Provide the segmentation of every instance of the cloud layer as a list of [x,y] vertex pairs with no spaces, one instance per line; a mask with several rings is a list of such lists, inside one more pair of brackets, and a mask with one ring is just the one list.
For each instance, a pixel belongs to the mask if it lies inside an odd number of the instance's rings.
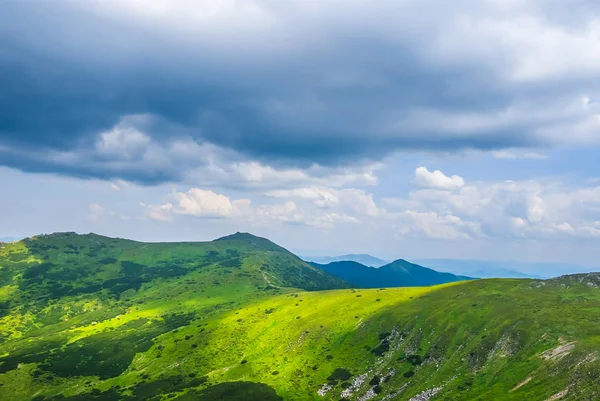
[[415,169],[415,185],[406,197],[377,199],[371,192],[353,188],[335,188],[319,186],[266,191],[257,202],[246,199],[236,199],[204,189],[192,188],[185,192],[174,192],[171,196],[172,202],[160,205],[143,205],[149,218],[162,221],[193,217],[229,219],[237,222],[241,225],[270,226],[282,224],[308,226],[339,230],[351,224],[351,229],[373,227],[383,235],[392,234],[399,238],[410,237],[425,240],[464,240],[469,239],[492,240],[517,240],[521,239],[538,240],[556,238],[585,240],[600,238],[600,187],[592,185],[576,188],[559,181],[531,180],[527,181],[469,182],[458,175],[448,176],[438,169],[431,173],[425,166]]
[[[467,149],[494,150],[499,157],[508,157],[504,149],[543,148],[596,144],[600,139],[599,122],[600,20],[592,18],[600,8],[595,1],[568,2],[473,0],[450,2],[405,0],[397,2],[358,0],[316,2],[255,0],[251,2],[165,1],[78,2],[65,0],[54,4],[13,2],[4,6],[0,21],[0,88],[0,163],[27,171],[51,172],[81,177],[117,178],[148,184],[185,180],[206,161],[194,153],[201,147],[205,153],[216,149],[228,164],[243,163],[277,171],[296,171],[299,175],[316,165],[331,167],[365,165],[398,151],[421,150],[440,152]],[[509,154],[535,155],[534,149]]]

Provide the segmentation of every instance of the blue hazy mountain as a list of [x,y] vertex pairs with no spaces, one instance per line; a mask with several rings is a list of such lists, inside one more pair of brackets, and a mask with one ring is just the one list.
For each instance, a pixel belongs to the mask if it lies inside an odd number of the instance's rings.
[[341,261],[322,264],[311,262],[310,264],[344,280],[358,287],[363,288],[396,287],[415,286],[426,286],[473,279],[471,277],[461,276],[448,273],[443,273],[400,259],[378,268],[369,267],[357,262],[351,261]]
[[373,267],[377,268],[385,265],[389,263],[389,262],[367,254],[345,254],[347,255],[333,256],[305,256],[301,258],[308,262],[313,262],[321,264],[326,264],[334,262],[349,261],[356,262],[369,267]]
[[526,262],[504,261],[461,260],[459,259],[416,259],[415,262],[424,264],[433,268],[439,271],[449,272],[455,274],[481,278],[549,278],[567,274],[586,273],[592,271],[598,271],[598,268],[562,263],[532,263]]
[[12,237],[0,237],[0,242],[8,243],[17,241],[21,239],[22,238]]

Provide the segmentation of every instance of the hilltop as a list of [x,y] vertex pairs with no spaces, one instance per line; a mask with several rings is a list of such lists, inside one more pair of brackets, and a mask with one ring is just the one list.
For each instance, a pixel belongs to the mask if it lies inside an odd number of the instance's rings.
[[360,288],[400,287],[426,286],[473,279],[465,276],[459,276],[449,273],[443,273],[400,259],[379,268],[369,267],[359,263],[351,261],[343,261],[326,264],[310,263],[315,267],[319,268],[345,280]]
[[[263,238],[241,233],[204,243],[145,243],[99,236],[65,233],[38,237],[0,246],[0,399],[36,401],[141,400],[213,401],[220,400],[271,401],[284,400],[421,401],[432,400],[599,400],[600,360],[600,276],[596,274],[566,276],[550,280],[508,279],[471,280],[426,287],[360,289],[302,261],[284,249]],[[410,272],[412,267],[398,262],[389,268]]]

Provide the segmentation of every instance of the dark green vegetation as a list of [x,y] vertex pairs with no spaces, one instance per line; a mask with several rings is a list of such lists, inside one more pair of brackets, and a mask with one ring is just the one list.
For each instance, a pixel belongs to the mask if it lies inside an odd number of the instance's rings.
[[[444,400],[600,400],[600,277],[596,274],[568,276],[546,281],[506,279],[473,280],[428,287],[359,289],[304,262],[269,241],[246,234],[238,234],[208,243],[148,244],[93,235],[57,234],[0,246],[0,399],[48,401],[121,400],[129,401],[298,400]],[[410,266],[397,265],[392,268],[411,270]]]
[[346,261],[332,262],[327,264],[309,263],[313,266],[328,272],[343,279],[348,282],[362,288],[398,287],[419,286],[428,286],[472,279],[464,276],[457,276],[450,273],[443,273],[400,259],[379,268],[374,268],[352,261]]

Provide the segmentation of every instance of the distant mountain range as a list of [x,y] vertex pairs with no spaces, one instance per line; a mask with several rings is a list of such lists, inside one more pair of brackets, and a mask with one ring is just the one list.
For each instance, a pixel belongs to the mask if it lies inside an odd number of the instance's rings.
[[366,266],[373,267],[377,268],[385,265],[389,263],[388,261],[380,259],[371,255],[365,254],[345,254],[347,255],[333,256],[303,256],[302,259],[308,262],[314,262],[320,264],[326,264],[334,262],[351,261],[359,263]]
[[[411,262],[419,265],[426,266],[439,272],[445,272],[460,276],[466,276],[476,278],[549,278],[569,274],[587,273],[593,271],[599,271],[600,267],[591,267],[573,264],[559,263],[503,261],[498,261],[463,259],[415,259]],[[379,268],[389,263],[389,262],[368,254],[348,254],[337,256],[303,256],[303,260],[320,264],[327,264],[335,262],[350,261],[371,267]]]
[[471,260],[449,259],[418,259],[414,262],[423,264],[439,271],[449,272],[454,274],[465,275],[481,278],[549,278],[567,274],[585,273],[599,270],[598,268],[588,267],[579,265],[560,263],[534,263],[510,261],[493,261]]
[[20,240],[20,238],[14,237],[0,237],[0,242],[9,243]]
[[310,264],[346,281],[358,287],[365,288],[426,286],[473,279],[471,277],[455,275],[450,273],[441,273],[431,269],[400,259],[379,268],[369,267],[354,261],[342,261],[325,264],[319,264],[312,261]]

